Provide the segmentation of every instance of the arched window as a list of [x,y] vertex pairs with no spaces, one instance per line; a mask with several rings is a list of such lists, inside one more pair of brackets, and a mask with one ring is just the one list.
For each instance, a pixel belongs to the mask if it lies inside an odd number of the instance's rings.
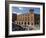
[[28,18],[28,22],[30,20],[29,16]]
[[33,17],[31,17],[31,22],[33,19]]
[[23,22],[22,23],[23,25]]
[[28,24],[29,26],[29,21]]
[[26,26],[26,21],[25,24]]
[[33,25],[33,23],[30,24]]
[[19,23],[20,25],[20,22]]

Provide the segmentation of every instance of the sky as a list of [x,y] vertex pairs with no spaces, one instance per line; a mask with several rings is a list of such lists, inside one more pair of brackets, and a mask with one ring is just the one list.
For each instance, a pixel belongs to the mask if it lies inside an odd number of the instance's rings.
[[[20,14],[29,13],[29,10],[32,9],[32,7],[12,7],[12,13],[14,13],[19,15]],[[33,9],[35,10],[33,12],[36,14],[40,14],[40,8],[36,8],[34,7]]]

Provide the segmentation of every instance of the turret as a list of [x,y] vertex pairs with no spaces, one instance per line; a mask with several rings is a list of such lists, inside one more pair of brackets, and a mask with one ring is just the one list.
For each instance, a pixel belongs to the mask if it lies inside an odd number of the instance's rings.
[[29,11],[29,13],[34,13],[34,9],[32,7]]

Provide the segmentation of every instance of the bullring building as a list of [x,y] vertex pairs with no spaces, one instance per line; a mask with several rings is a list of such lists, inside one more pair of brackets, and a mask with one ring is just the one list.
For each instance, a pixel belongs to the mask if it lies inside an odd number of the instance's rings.
[[34,26],[35,24],[35,18],[34,20],[35,16],[34,18],[35,14],[32,12],[35,10],[32,9],[28,12],[30,13],[21,14],[16,16],[15,24],[20,25],[30,25]]

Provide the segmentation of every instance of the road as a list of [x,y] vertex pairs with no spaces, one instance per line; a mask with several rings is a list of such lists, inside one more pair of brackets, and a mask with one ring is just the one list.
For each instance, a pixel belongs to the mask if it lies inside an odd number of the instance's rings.
[[39,25],[35,25],[34,28],[30,25],[31,26],[27,25],[26,26],[24,25],[18,25],[14,23],[12,23],[12,31],[24,31],[28,30],[26,31],[31,30],[39,30],[40,29]]

